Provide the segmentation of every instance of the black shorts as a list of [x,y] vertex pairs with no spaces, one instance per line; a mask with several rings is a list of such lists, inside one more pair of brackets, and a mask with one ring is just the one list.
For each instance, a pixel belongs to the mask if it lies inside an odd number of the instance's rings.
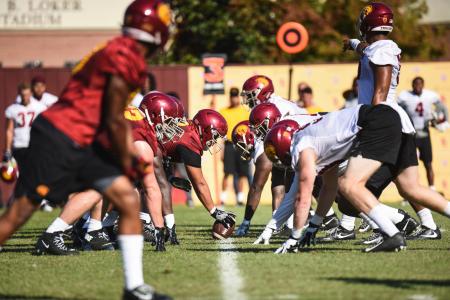
[[20,174],[20,165],[24,164],[25,160],[26,162],[27,148],[14,148],[12,152],[13,156],[17,163],[19,170],[19,176]]
[[417,136],[415,139],[416,146],[419,151],[419,159],[425,164],[431,163],[432,161],[432,148],[430,136],[428,135],[429,136],[418,138]]
[[249,161],[244,161],[240,156],[239,152],[234,148],[233,143],[226,140],[224,150],[224,174],[236,174],[240,177],[245,177],[249,176]]
[[375,106],[363,105],[360,109],[359,113],[358,124],[362,129],[358,134],[353,148],[351,152],[351,156],[356,156],[360,155],[365,158],[374,160],[394,165],[396,163],[400,149],[402,133],[402,127],[400,118],[397,112],[387,105],[377,105]]
[[292,184],[293,179],[295,175],[295,172],[289,168],[282,168],[272,167],[271,178],[271,188],[273,188],[279,186],[285,186],[285,190],[286,194],[289,191]]
[[60,131],[55,128],[44,118],[40,116],[34,122],[31,130],[30,143],[26,160],[21,167],[19,178],[15,193],[16,197],[25,195],[39,204],[44,198],[55,204],[66,201],[69,194],[75,192],[92,188],[102,193],[118,176],[122,175],[121,169],[114,161],[110,154],[98,145],[94,145],[86,147],[80,147]]

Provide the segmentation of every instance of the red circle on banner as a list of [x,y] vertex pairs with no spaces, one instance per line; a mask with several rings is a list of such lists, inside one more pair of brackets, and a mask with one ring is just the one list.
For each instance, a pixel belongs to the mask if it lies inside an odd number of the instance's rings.
[[277,43],[281,50],[287,53],[292,54],[300,52],[304,50],[308,44],[309,36],[307,31],[304,26],[299,23],[295,22],[287,22],[282,25],[279,29],[276,36]]

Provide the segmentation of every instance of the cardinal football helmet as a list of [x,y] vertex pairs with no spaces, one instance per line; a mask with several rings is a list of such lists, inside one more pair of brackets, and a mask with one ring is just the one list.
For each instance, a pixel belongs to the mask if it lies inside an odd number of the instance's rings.
[[221,146],[217,143],[219,139],[226,139],[226,135],[228,130],[228,126],[226,121],[222,115],[216,111],[211,109],[203,109],[199,110],[192,120],[198,131],[202,145],[204,150],[208,150],[211,154],[215,154],[221,150]]
[[238,150],[241,154],[241,158],[244,160],[249,160],[252,152],[254,151],[255,141],[255,136],[249,125],[249,120],[245,120],[240,122],[233,128],[232,135],[232,141],[234,145]]
[[2,180],[8,183],[12,183],[18,179],[19,175],[19,171],[16,160],[12,158],[7,161],[4,161],[0,163],[0,173]]
[[275,105],[271,103],[263,103],[254,107],[251,112],[249,118],[250,125],[254,132],[256,136],[256,138],[262,140],[266,136],[267,132],[271,129],[273,125],[279,121],[281,117],[281,113]]
[[184,111],[182,105],[172,97],[157,91],[152,91],[145,95],[139,107],[139,108],[145,115],[150,124],[154,127],[158,141],[165,143],[169,141],[176,141],[180,139],[184,132],[182,128],[179,126],[179,122],[184,118]]
[[365,39],[367,33],[375,31],[378,32],[390,32],[393,30],[394,16],[392,11],[390,7],[383,3],[372,2],[374,3],[370,3],[363,8],[360,14],[357,25],[361,38]]
[[261,103],[267,102],[270,97],[274,91],[274,87],[272,81],[269,77],[262,75],[255,75],[246,80],[244,84],[242,89],[241,96],[243,97],[242,104],[247,105],[252,109],[252,108]]
[[169,27],[171,23],[171,11],[169,5],[163,1],[157,0],[135,0],[126,9],[122,28],[123,34],[139,41],[152,44],[162,48],[167,42],[169,35]]
[[267,156],[273,163],[275,165],[279,167],[291,167],[291,162],[292,158],[291,155],[290,150],[292,139],[294,134],[299,128],[298,124],[294,125],[293,123],[289,122],[285,122],[280,124],[275,125],[269,132],[265,138],[264,143],[264,150]]

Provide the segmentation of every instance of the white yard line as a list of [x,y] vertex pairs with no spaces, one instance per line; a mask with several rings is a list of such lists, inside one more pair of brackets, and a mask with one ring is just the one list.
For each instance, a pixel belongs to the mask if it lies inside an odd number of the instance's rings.
[[231,299],[236,300],[245,300],[248,298],[242,290],[244,287],[244,281],[240,273],[238,266],[237,257],[238,259],[238,253],[232,250],[236,249],[232,238],[228,238],[228,239],[220,241],[220,252],[218,260],[222,290],[223,295],[223,299],[227,300]]

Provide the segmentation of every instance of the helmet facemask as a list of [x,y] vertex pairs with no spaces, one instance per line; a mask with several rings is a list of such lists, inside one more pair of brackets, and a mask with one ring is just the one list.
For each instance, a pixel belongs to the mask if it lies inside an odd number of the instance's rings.
[[219,143],[219,139],[223,139],[225,142],[226,138],[227,137],[220,135],[220,134],[217,130],[217,129],[211,127],[210,129],[211,133],[211,139],[206,141],[205,144],[205,149],[209,151],[211,155],[213,155],[221,151],[223,147],[222,143]]
[[257,98],[260,93],[262,89],[260,88],[256,88],[256,89],[249,91],[243,91],[242,90],[241,95],[243,98],[241,102],[244,105],[246,105],[251,109],[257,105],[261,103],[261,101]]
[[252,130],[253,130],[255,134],[256,140],[260,141],[264,140],[264,139],[267,134],[269,130],[269,122],[270,122],[268,117],[266,117],[259,125],[253,126]]
[[178,118],[168,117],[165,115],[163,107],[161,110],[160,115],[162,122],[153,124],[149,116],[147,108],[145,110],[145,114],[150,124],[155,128],[156,136],[159,142],[164,144],[171,141],[175,142],[179,140],[182,136],[184,132],[182,128],[179,125]]
[[234,146],[238,148],[237,150],[240,152],[240,156],[243,160],[247,161],[250,160],[252,152],[254,151],[254,145],[248,141],[246,139],[245,135],[242,135],[242,141],[237,142]]

